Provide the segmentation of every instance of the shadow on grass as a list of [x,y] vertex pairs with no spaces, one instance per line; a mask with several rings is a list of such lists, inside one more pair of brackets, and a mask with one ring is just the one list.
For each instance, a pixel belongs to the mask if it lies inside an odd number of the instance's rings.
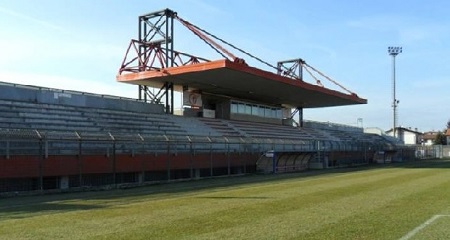
[[[219,192],[228,187],[238,187],[250,184],[275,182],[293,179],[303,179],[316,176],[340,173],[344,173],[362,171],[375,168],[374,166],[361,166],[363,167],[344,168],[321,170],[310,170],[302,172],[277,174],[250,174],[244,175],[207,178],[192,180],[188,179],[180,181],[179,180],[168,182],[161,182],[144,185],[123,188],[101,189],[94,189],[71,192],[64,192],[49,194],[0,198],[0,213],[8,209],[14,209],[22,211],[39,211],[53,206],[55,209],[62,208],[70,209],[70,205],[63,204],[62,206],[58,206],[55,202],[73,201],[94,200],[93,204],[97,204],[96,208],[107,207],[109,201],[134,201],[140,197],[145,197],[145,200],[150,200],[155,198],[170,197],[187,193],[189,194],[207,190],[211,190],[211,192]],[[78,210],[89,209],[89,206],[82,205],[78,206],[74,205],[71,210]]]
[[210,196],[206,197],[198,197],[196,198],[205,199],[225,199],[223,200],[230,199],[253,199],[251,200],[260,199],[272,199],[269,197],[240,197],[224,196]]
[[450,159],[446,158],[448,159],[422,159],[408,162],[400,163],[394,163],[388,166],[394,167],[405,168],[426,168],[433,169],[444,168],[442,169],[450,168]]
[[[97,191],[88,191],[61,193],[48,195],[28,196],[23,196],[0,199],[0,219],[10,218],[19,217],[25,213],[34,213],[66,211],[89,210],[109,207],[111,202],[117,202],[117,204],[126,204],[131,201],[147,201],[158,198],[172,197],[183,194],[194,194],[206,190],[213,192],[219,192],[225,188],[244,186],[248,184],[263,183],[282,181],[292,179],[296,179],[300,180],[312,177],[322,176],[371,170],[385,168],[450,168],[450,159],[438,160],[418,160],[404,163],[400,163],[369,165],[357,167],[340,168],[321,170],[310,170],[302,172],[278,174],[253,174],[238,176],[210,178],[195,180],[164,182],[148,185],[128,188]],[[209,196],[202,198],[221,199],[264,199],[260,197],[231,197]],[[68,201],[74,201],[95,200],[89,204],[72,204]]]
[[12,203],[8,205],[0,205],[0,222],[5,219],[19,219],[26,218],[37,215],[43,215],[73,211],[88,210],[103,208],[102,206],[94,205],[73,204],[69,203],[41,202],[38,201],[32,204],[22,204]]

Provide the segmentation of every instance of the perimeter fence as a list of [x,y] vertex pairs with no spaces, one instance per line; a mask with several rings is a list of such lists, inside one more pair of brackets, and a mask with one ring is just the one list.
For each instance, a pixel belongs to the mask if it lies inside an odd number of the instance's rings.
[[230,137],[167,135],[145,135],[137,133],[122,133],[100,132],[96,133],[76,132],[58,132],[30,130],[0,129],[0,192],[30,191],[35,190],[86,188],[109,186],[144,184],[165,181],[184,180],[252,173],[256,172],[256,163],[262,154],[268,151],[283,152],[309,152],[318,156],[310,161],[321,162],[322,158],[332,152],[355,153],[366,156],[392,147],[383,142],[343,141],[332,141],[321,139],[294,140]]

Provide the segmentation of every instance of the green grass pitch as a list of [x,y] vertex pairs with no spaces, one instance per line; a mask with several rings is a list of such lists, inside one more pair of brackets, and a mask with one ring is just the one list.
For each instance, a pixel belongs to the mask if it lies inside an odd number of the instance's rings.
[[229,178],[221,178],[156,185],[130,189],[9,198],[0,199],[0,239],[450,239],[450,160],[429,160],[418,162],[348,169],[339,169],[275,175],[257,175]]

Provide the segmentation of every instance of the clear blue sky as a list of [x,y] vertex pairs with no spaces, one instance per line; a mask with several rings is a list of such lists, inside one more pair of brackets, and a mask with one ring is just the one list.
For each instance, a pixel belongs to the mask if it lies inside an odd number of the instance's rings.
[[[356,125],[357,119],[362,117],[364,127],[377,127],[387,130],[392,126],[392,107],[391,58],[387,52],[387,46],[403,46],[403,53],[397,57],[397,90],[399,125],[416,128],[420,131],[442,130],[450,118],[450,72],[448,67],[450,62],[450,1],[439,0],[433,1],[403,1],[397,0],[363,1],[345,0],[341,1],[323,0],[314,1],[234,0],[227,1],[201,0],[170,1],[152,0],[141,1],[59,0],[22,1],[0,0],[0,81],[19,83],[132,97],[137,97],[137,87],[115,83],[116,74],[130,39],[137,38],[137,17],[146,13],[167,8],[177,11],[179,16],[272,63],[293,58],[302,58],[360,96],[368,99],[368,104],[364,105],[304,110],[305,119]],[[212,59],[221,58],[194,36],[177,24],[175,31],[175,49]],[[268,70],[263,66],[248,59],[249,64]],[[332,86],[325,82],[326,88]]]

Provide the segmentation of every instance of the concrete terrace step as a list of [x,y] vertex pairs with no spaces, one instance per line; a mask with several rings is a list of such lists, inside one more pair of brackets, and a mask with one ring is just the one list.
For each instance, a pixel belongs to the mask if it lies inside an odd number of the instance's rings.
[[59,125],[39,124],[29,124],[25,125],[28,127],[24,128],[19,128],[21,127],[14,125],[16,124],[12,124],[11,123],[10,128],[15,129],[17,128],[22,129],[34,129],[42,131],[75,131],[79,132],[80,131],[93,132],[97,132],[101,130],[99,127],[86,126],[70,125]]
[[129,112],[129,111],[114,110],[98,108],[79,107],[73,106],[50,104],[41,104],[25,102],[18,102],[14,101],[0,100],[0,106],[5,106],[10,109],[23,110],[23,112],[34,112],[38,113],[41,112],[72,115],[78,115],[82,116],[87,114],[88,115],[94,115],[96,116],[103,115],[103,117],[120,116],[126,116],[129,118],[135,117],[140,118],[144,117],[154,119],[158,119],[162,121],[165,121],[167,117],[163,115],[148,113]]
[[92,126],[96,125],[92,122],[82,121],[71,121],[55,119],[45,118],[24,118],[24,122],[26,123],[33,124],[42,124],[55,125],[74,126],[78,126],[83,127],[88,126]]
[[77,108],[73,106],[54,104],[35,103],[29,102],[16,101],[0,100],[0,105],[10,105],[11,107],[22,108],[28,108],[37,109],[42,108],[46,109],[59,110],[65,110],[69,109],[74,110]]
[[0,105],[0,110],[3,112],[16,112],[25,113],[52,114],[66,115],[73,116],[81,116],[81,113],[73,110],[71,109],[57,109],[47,108],[39,105],[35,106],[29,106],[31,107],[25,106],[18,106],[14,105],[10,106]]
[[111,118],[106,118],[102,119],[96,118],[92,118],[91,122],[92,121],[94,122],[98,125],[105,125],[103,126],[112,125],[120,125],[125,126],[129,125],[144,126],[152,126],[169,128],[180,129],[180,126],[177,125],[172,122],[166,122],[168,121],[162,122],[155,122],[140,120],[119,119]]
[[200,118],[199,120],[201,121],[224,136],[235,137],[244,137],[245,135],[240,132],[227,122],[225,121],[227,120],[216,119]]
[[78,114],[65,114],[65,112],[62,114],[58,113],[40,112],[18,112],[18,116],[28,118],[50,119],[61,120],[65,120],[69,121],[80,122],[89,121],[89,119]]
[[114,130],[140,132],[156,134],[179,133],[185,134],[178,125],[168,119],[168,116],[162,115],[142,113],[137,113],[113,110],[78,107],[59,105],[40,104],[25,102],[19,102],[0,100],[0,108],[4,114],[0,114],[1,127],[8,128],[27,128],[45,130],[68,130],[91,131]]
[[309,128],[304,127],[303,130],[312,136],[313,139],[314,137],[314,140],[339,140],[334,138],[333,138],[326,133],[323,133],[321,130]]
[[217,132],[217,131],[206,124],[199,120],[199,118],[188,117],[174,116],[170,116],[170,120],[172,121],[182,129],[189,135],[192,136],[221,136],[221,134]]
[[146,123],[156,123],[168,125],[174,125],[173,121],[172,121],[166,116],[144,115],[133,115],[118,113],[119,114],[114,114],[110,113],[106,114],[94,112],[85,112],[84,111],[83,116],[93,119],[106,119],[108,120],[120,122],[121,121],[125,123],[126,122],[137,122],[145,124]]
[[116,110],[97,108],[91,108],[79,107],[78,110],[92,114],[96,114],[108,116],[112,115],[115,116],[124,116],[142,118],[149,118],[162,120],[166,120],[168,115],[164,114],[146,113],[127,111]]
[[261,138],[267,137],[268,138],[280,138],[300,140],[308,140],[312,137],[300,129],[289,126],[278,125],[263,123],[244,122],[236,121],[230,121],[230,123],[248,135],[252,137]]
[[125,132],[140,133],[147,134],[147,133],[159,135],[168,134],[177,134],[186,133],[183,131],[178,130],[180,129],[160,128],[150,128],[135,126],[129,126],[118,125],[114,126],[101,126],[100,129],[102,131],[110,131]]

